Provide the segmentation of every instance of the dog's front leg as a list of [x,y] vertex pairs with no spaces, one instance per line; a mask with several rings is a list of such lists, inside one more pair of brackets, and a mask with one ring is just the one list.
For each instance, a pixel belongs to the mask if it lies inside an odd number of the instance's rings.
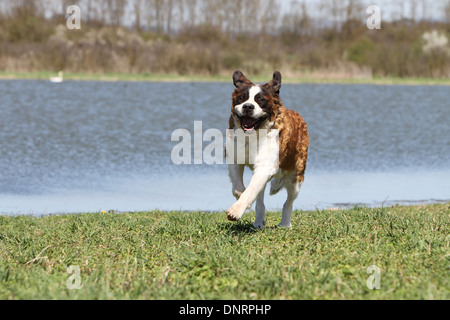
[[256,200],[258,196],[264,189],[268,182],[272,176],[267,174],[264,170],[255,170],[255,171],[248,187],[238,200],[227,212],[228,220],[233,221],[239,221],[242,217],[246,209],[250,207]]
[[243,165],[233,164],[228,166],[229,171],[229,175],[232,183],[232,193],[234,197],[238,200],[242,195],[245,191],[245,188],[243,180],[245,165]]

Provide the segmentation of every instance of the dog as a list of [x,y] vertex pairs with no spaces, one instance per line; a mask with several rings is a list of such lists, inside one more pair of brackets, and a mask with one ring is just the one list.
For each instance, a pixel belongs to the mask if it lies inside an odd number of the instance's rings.
[[[255,85],[238,69],[233,75],[235,90],[232,95],[232,108],[229,123],[229,131],[243,130],[246,135],[256,137],[259,146],[256,152],[255,160],[252,164],[247,157],[244,164],[239,164],[235,161],[228,165],[229,174],[232,184],[232,192],[238,201],[227,211],[228,221],[239,221],[247,210],[256,200],[256,218],[253,226],[258,229],[266,228],[264,197],[267,184],[271,181],[270,195],[275,195],[284,187],[287,191],[287,199],[283,206],[282,217],[279,227],[292,228],[291,220],[293,204],[299,193],[304,180],[308,154],[309,140],[307,125],[301,115],[294,111],[285,108],[280,98],[280,91],[283,77],[279,71],[275,71],[271,81],[263,85]],[[247,165],[253,172],[248,188],[245,188],[243,180],[244,170]],[[249,153],[249,147],[248,142],[243,149],[237,151],[236,153],[242,152]],[[269,141],[276,141],[274,146]]]

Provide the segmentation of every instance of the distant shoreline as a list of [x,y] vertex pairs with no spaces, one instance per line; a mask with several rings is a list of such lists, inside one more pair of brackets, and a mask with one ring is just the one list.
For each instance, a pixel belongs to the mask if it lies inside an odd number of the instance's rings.
[[[221,75],[208,76],[206,75],[186,75],[164,74],[132,74],[110,73],[106,74],[74,73],[64,73],[64,80],[75,81],[93,81],[116,82],[206,82],[217,82],[222,83],[231,82],[231,76]],[[285,77],[284,82],[288,84],[361,84],[384,85],[441,85],[450,86],[450,79],[420,78],[406,78],[384,77],[362,78],[329,78],[314,76],[306,76],[302,77]],[[47,80],[51,77],[56,75],[56,72],[0,72],[0,80]],[[270,78],[269,76],[256,76],[254,81],[263,82]]]

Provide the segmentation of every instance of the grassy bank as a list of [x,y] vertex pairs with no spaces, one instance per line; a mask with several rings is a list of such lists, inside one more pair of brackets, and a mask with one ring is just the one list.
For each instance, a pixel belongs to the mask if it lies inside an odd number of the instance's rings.
[[[78,73],[64,73],[65,80],[80,81],[104,81],[109,82],[119,81],[158,82],[223,82],[221,83],[231,82],[231,75],[217,75],[213,76],[197,75],[154,74],[130,74],[114,73],[100,74]],[[450,85],[450,79],[440,78],[407,78],[385,77],[361,78],[352,78],[346,77],[328,78],[315,75],[305,75],[301,77],[284,77],[283,81],[286,83],[297,84],[363,84],[386,85]],[[15,72],[0,72],[0,80],[13,79],[40,80],[48,80],[51,76],[56,76],[56,72],[47,72],[31,72],[27,73]],[[255,82],[267,82],[270,78],[270,74],[263,76],[251,76]]]
[[[112,214],[90,214],[41,217],[0,217],[0,299],[449,299],[449,220],[450,204],[416,207],[396,207],[380,209],[358,208],[340,211],[295,212],[292,231],[274,227],[280,220],[280,213],[269,213],[267,229],[258,231],[251,228],[252,214],[247,214],[242,222],[236,224],[227,222],[224,213],[203,213],[159,212]],[[367,288],[368,268],[374,264],[381,269],[381,289],[372,291]],[[81,289],[69,290],[66,283],[78,284],[67,272],[68,266],[79,266]]]

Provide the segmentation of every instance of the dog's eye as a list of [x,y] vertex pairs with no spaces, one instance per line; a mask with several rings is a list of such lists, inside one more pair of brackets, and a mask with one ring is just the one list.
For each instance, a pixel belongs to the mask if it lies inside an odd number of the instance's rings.
[[266,99],[260,94],[259,94],[255,96],[255,100],[258,104],[262,104],[262,103],[266,102]]
[[244,102],[249,98],[244,94],[245,95],[241,95],[236,98],[236,104],[240,104]]

